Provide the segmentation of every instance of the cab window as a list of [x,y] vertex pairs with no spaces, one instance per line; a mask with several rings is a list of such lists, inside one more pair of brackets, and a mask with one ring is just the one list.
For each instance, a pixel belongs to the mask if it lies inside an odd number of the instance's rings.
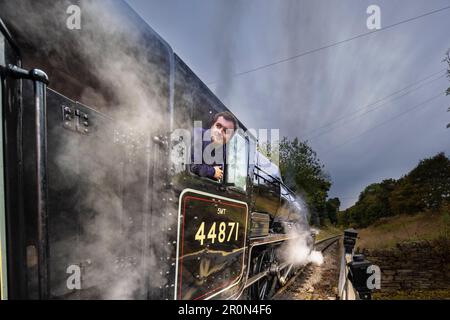
[[234,186],[246,192],[247,183],[248,161],[247,140],[244,136],[237,132],[228,144],[227,149],[227,165],[226,182],[230,184],[234,184]]

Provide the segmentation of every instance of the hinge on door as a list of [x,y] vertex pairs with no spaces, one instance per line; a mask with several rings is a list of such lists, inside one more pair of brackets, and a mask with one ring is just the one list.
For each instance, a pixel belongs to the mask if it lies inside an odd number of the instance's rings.
[[89,115],[87,113],[83,112],[76,108],[66,105],[62,105],[63,127],[69,130],[77,132],[86,135],[90,133],[89,127],[90,123]]

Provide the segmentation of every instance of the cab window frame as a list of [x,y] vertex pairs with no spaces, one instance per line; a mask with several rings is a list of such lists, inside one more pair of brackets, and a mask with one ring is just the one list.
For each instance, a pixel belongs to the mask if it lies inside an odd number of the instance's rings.
[[[249,166],[250,158],[250,140],[247,134],[243,133],[242,130],[237,130],[227,146],[226,162],[224,176],[223,182],[224,180],[225,185],[238,192],[246,194],[248,192],[250,183],[249,182],[249,170],[250,164]],[[237,142],[234,149],[235,153],[235,161],[241,153],[245,155],[245,161],[241,164],[245,163],[245,170],[242,168],[240,168],[241,173],[245,173],[245,175],[242,174],[241,177],[245,177],[244,180],[245,181],[244,188],[241,186],[236,184],[236,181],[232,182],[231,183],[229,179],[231,170],[229,160],[230,162],[230,152],[232,151],[230,147],[233,140],[238,138],[236,137],[240,137],[244,142],[244,146],[245,152],[242,153],[236,152],[237,146]]]

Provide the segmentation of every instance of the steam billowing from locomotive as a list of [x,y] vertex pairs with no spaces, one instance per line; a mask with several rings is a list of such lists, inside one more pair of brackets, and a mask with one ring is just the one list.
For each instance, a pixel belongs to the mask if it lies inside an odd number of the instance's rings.
[[[62,134],[58,142],[58,149],[53,151],[57,156],[55,162],[63,176],[56,177],[50,176],[50,183],[55,192],[63,192],[75,181],[83,186],[81,203],[73,204],[86,210],[79,217],[84,221],[79,221],[84,236],[78,243],[75,235],[72,240],[65,237],[55,240],[50,250],[51,257],[65,256],[64,261],[80,266],[88,271],[82,281],[83,289],[92,285],[105,284],[109,289],[101,293],[101,298],[112,299],[133,298],[147,280],[155,287],[163,287],[167,285],[165,276],[156,261],[163,257],[171,257],[173,248],[163,232],[152,244],[143,244],[151,251],[146,262],[139,261],[143,255],[141,242],[148,237],[140,228],[133,229],[132,224],[151,223],[154,231],[173,227],[175,220],[175,212],[160,219],[153,218],[151,222],[142,220],[133,221],[132,215],[124,215],[123,187],[128,198],[127,203],[141,202],[142,188],[149,194],[149,172],[142,166],[137,165],[136,161],[145,163],[152,132],[156,132],[168,122],[161,110],[161,106],[167,105],[167,86],[162,86],[168,74],[167,64],[151,61],[157,51],[164,52],[166,48],[139,45],[145,41],[152,44],[142,33],[120,14],[120,8],[111,1],[87,1],[69,1],[13,1],[4,1],[2,7],[8,13],[13,28],[29,42],[30,46],[39,48],[39,57],[24,61],[25,67],[39,67],[47,71],[53,65],[59,65],[64,76],[50,74],[50,87],[106,114],[114,121],[114,134],[101,140],[84,138],[81,142]],[[81,30],[67,30],[66,21],[69,16],[66,11],[73,3],[81,7]],[[59,281],[53,294],[57,295],[66,291],[65,272],[68,265],[57,265],[51,270],[60,272],[56,277]],[[112,172],[107,165],[114,161],[125,161],[122,172]],[[86,81],[81,89],[76,87],[72,75],[80,76]],[[119,157],[116,150],[120,144],[127,145],[122,148],[129,157]],[[45,61],[51,65],[36,65],[36,61]],[[162,185],[151,185],[155,191],[162,187]],[[158,208],[159,203],[146,204]],[[151,279],[144,279],[142,275],[151,275]],[[134,210],[146,210],[137,206]],[[128,238],[127,242],[122,241],[124,236]]]
[[312,263],[320,266],[323,262],[323,256],[321,252],[314,250],[314,239],[311,231],[316,232],[309,227],[308,220],[310,216],[307,204],[301,197],[297,196],[296,201],[299,205],[302,215],[302,219],[296,224],[287,228],[287,232],[289,240],[282,244],[277,251],[279,259],[283,262],[295,266],[303,266]]
[[289,240],[282,244],[279,250],[279,256],[283,262],[286,262],[295,266],[303,266],[312,263],[320,266],[323,262],[323,256],[321,252],[313,249],[313,240],[310,231],[298,227],[288,232]]

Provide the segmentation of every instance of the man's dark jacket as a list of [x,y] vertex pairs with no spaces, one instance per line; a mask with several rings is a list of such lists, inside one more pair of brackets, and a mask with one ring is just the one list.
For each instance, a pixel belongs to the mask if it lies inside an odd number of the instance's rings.
[[[202,141],[202,155],[201,153],[202,160],[202,164],[194,164],[194,155],[195,151],[194,147],[194,143],[192,144],[191,149],[191,171],[199,176],[214,179],[215,171],[215,166],[219,166],[224,171],[224,166],[226,155],[226,145],[223,146],[223,161],[219,162],[220,163],[215,162],[212,164],[208,164],[204,163],[203,154],[206,147],[212,143],[209,133],[205,139],[208,138],[205,142],[203,139],[204,135],[207,130],[206,129],[196,128],[196,132]],[[214,156],[214,149],[212,152],[212,156]]]

